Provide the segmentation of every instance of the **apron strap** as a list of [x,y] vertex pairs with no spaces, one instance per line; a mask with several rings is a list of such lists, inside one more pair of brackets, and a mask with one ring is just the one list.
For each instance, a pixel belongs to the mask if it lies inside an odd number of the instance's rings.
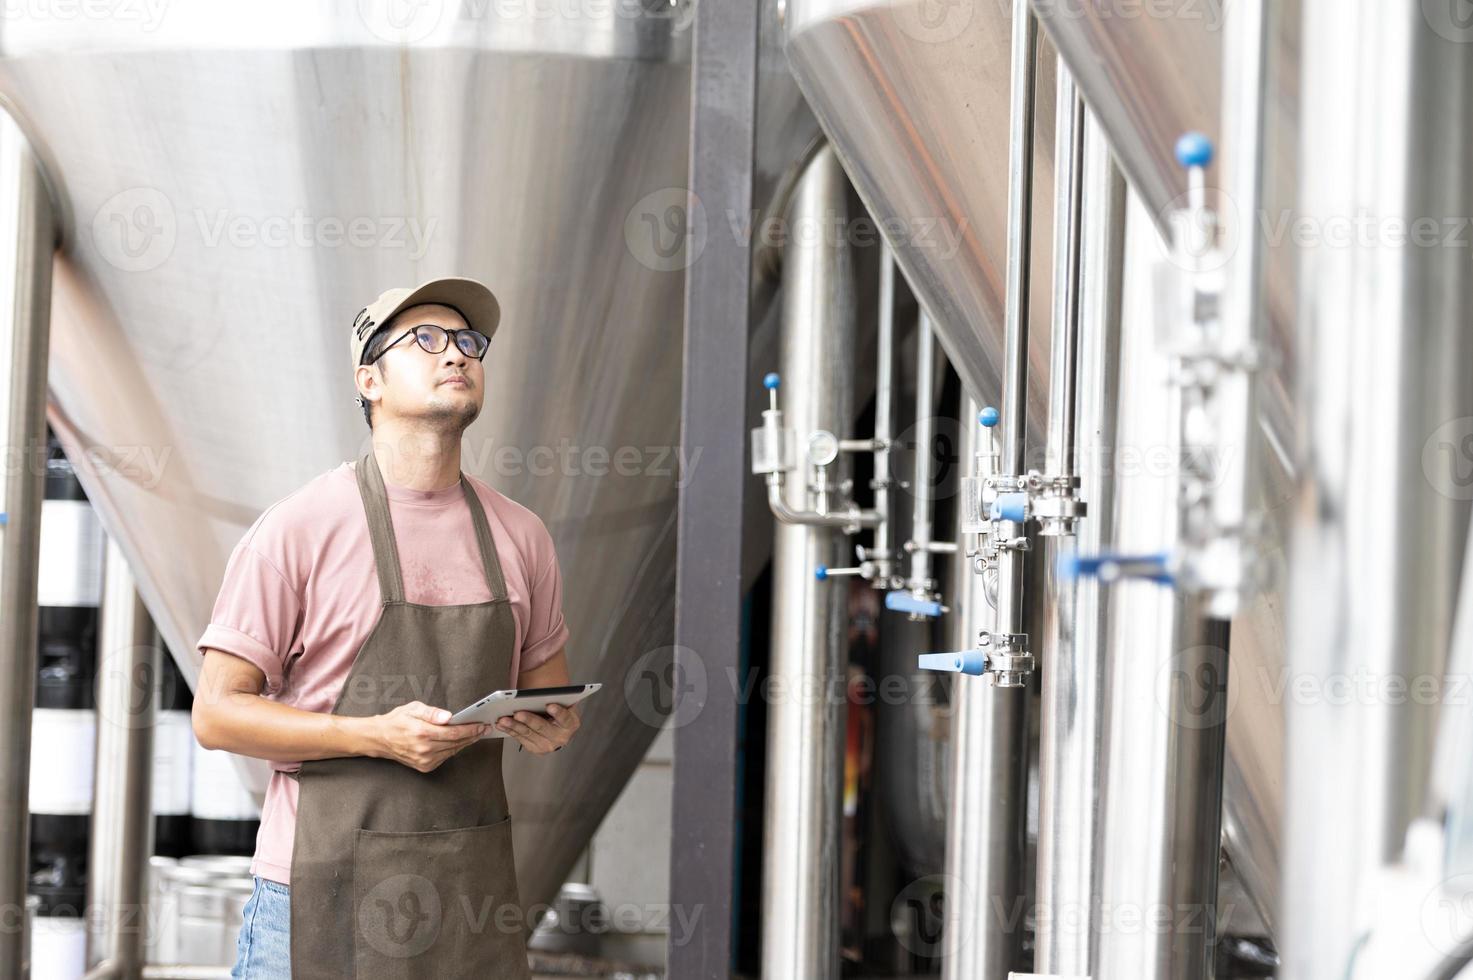
[[389,511],[387,494],[381,472],[371,449],[360,460],[356,468],[357,480],[365,508],[383,603],[402,603],[405,598],[400,564]]
[[[376,459],[370,449],[356,467],[360,492],[364,502],[382,597],[385,603],[405,601],[402,573],[389,511],[387,492]],[[508,598],[501,565],[489,523],[479,496],[462,472],[460,483],[470,511],[481,556],[484,576],[493,601],[502,601]]]
[[508,598],[500,562],[493,536],[482,504],[478,495],[463,472],[460,481],[471,513],[482,559],[484,574],[494,602]]

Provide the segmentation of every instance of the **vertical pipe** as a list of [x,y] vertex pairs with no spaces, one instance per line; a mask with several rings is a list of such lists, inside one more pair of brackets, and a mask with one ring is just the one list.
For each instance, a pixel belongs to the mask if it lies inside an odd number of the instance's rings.
[[911,555],[910,577],[913,588],[928,588],[932,569],[930,545],[933,536],[931,519],[934,439],[934,385],[935,343],[933,324],[923,308],[919,314],[917,328],[917,373],[915,437],[916,444],[913,489],[913,515],[911,539],[914,549]]
[[[1108,586],[1109,622],[1105,640],[1101,813],[1095,848],[1100,871],[1096,977],[1138,980],[1206,980],[1212,976],[1211,950],[1219,841],[1226,635],[1220,623],[1203,618],[1200,602],[1148,581],[1127,580]],[[1161,447],[1174,458],[1180,449],[1180,391],[1168,383],[1169,359],[1156,348],[1149,322],[1154,296],[1150,271],[1159,249],[1154,224],[1133,194],[1127,222],[1119,387],[1130,396],[1118,400],[1118,448],[1140,454]],[[1127,466],[1125,452],[1115,456],[1115,548],[1125,553],[1156,553],[1174,548],[1180,531],[1177,497],[1179,473],[1154,467]]]
[[[763,976],[828,979],[839,976],[839,886],[843,760],[846,581],[818,581],[813,571],[821,564],[834,564],[840,536],[834,529],[778,523],[775,529],[771,658],[773,701],[769,704],[763,894]],[[825,229],[824,235],[792,234],[783,255],[783,329],[781,370],[786,394],[784,411],[802,446],[808,433],[821,428],[841,435],[852,415],[855,315],[849,248],[842,231],[848,182],[833,150],[826,146],[816,154],[797,184],[790,206],[790,222],[795,229]],[[807,508],[807,479],[786,480],[789,507]],[[840,233],[831,232],[837,216]]]
[[[1004,980],[1019,966],[1024,928],[1026,802],[1027,798],[1027,688],[999,688],[976,678],[957,675],[953,687],[950,819],[947,825],[946,871],[949,886],[943,976],[946,980]],[[995,628],[995,617],[986,597],[983,576],[974,573],[964,540],[959,537],[957,550],[949,558],[954,589],[950,650],[975,646],[978,630]],[[968,394],[964,399],[960,453],[967,466],[982,447],[977,402]],[[999,588],[999,609],[1006,601]]]
[[[1238,353],[1255,350],[1262,341],[1264,244],[1257,216],[1264,213],[1269,31],[1266,0],[1238,0],[1224,13],[1223,182],[1232,192],[1217,203],[1218,212],[1236,230],[1221,303],[1220,342],[1225,350]],[[1216,617],[1229,620],[1242,605],[1243,591],[1253,583],[1243,581],[1250,519],[1248,504],[1254,493],[1258,458],[1264,449],[1255,438],[1259,423],[1256,373],[1226,370],[1216,377],[1207,406],[1216,426],[1215,441],[1220,453],[1211,501],[1213,524],[1227,532],[1209,546],[1220,550],[1218,566],[1232,574],[1225,587],[1208,596],[1210,611]]]
[[[1020,959],[1022,949],[1027,771],[1027,687],[1003,688],[959,676],[954,687],[952,819],[948,827],[947,864],[954,888],[962,893],[960,914],[948,924],[957,941],[949,943],[942,974],[948,980],[1004,980]],[[1001,475],[1020,475],[1025,456],[1027,391],[1028,303],[1037,39],[1037,23],[1027,2],[1014,2],[1012,23],[1005,371],[1003,389]],[[1017,549],[1004,549],[999,556],[996,602],[991,630],[1019,634],[1023,623],[1023,556]],[[963,612],[954,618],[964,626],[956,650],[976,647],[978,630],[987,628],[984,577],[974,574],[959,541],[956,588]],[[978,439],[977,406],[969,394],[962,432],[972,439]],[[998,533],[1009,539],[1023,534],[1023,526],[1013,522],[998,522]]]
[[1005,367],[1002,417],[1003,444],[1001,448],[1003,474],[1018,475],[1022,469],[1025,456],[1027,393],[1026,386],[1028,341],[1035,100],[1036,88],[1037,23],[1028,2],[1014,2],[1011,42],[1011,89],[1009,147],[1009,197],[1008,202]]
[[[1082,497],[1090,508],[1076,535],[1044,538],[1047,582],[1044,626],[1040,736],[1040,803],[1037,877],[1036,972],[1066,976],[1091,976],[1094,970],[1094,925],[1098,907],[1095,837],[1099,834],[1104,640],[1109,621],[1101,583],[1095,578],[1063,580],[1056,573],[1059,560],[1077,553],[1097,554],[1114,545],[1116,414],[1119,390],[1120,296],[1123,265],[1125,186],[1100,126],[1086,110],[1079,187],[1079,253],[1074,304],[1079,313],[1075,333],[1079,342],[1076,450]],[[1068,309],[1056,295],[1054,310]],[[1066,440],[1061,429],[1050,445]]]
[[[892,543],[895,539],[891,514],[892,488],[890,443],[894,433],[892,395],[894,388],[894,297],[896,269],[893,252],[888,242],[883,242],[880,263],[878,341],[876,379],[875,440],[882,447],[876,451],[874,459],[874,510],[878,519],[875,531],[873,555],[877,556],[882,575],[886,580],[895,573],[896,567]],[[882,586],[890,587],[887,580]]]
[[[0,431],[5,432],[7,457],[0,500],[0,638],[0,825],[7,829],[0,836],[0,911],[10,923],[24,923],[29,863],[29,820],[28,797],[32,712],[35,694],[38,634],[37,582],[46,451],[45,411],[52,258],[56,239],[55,213],[40,168],[23,133],[8,113],[0,110],[0,269],[0,376],[6,387],[0,396]],[[0,976],[21,977],[25,928],[0,928]]]
[[[1289,699],[1282,952],[1285,978],[1308,980],[1349,976],[1370,921],[1365,912],[1380,888],[1379,869],[1402,856],[1408,826],[1426,803],[1431,737],[1439,705],[1417,686],[1443,675],[1467,516],[1468,316],[1473,303],[1466,248],[1449,246],[1450,222],[1473,212],[1473,179],[1467,167],[1473,48],[1432,31],[1418,8],[1367,0],[1308,0],[1304,5],[1299,211],[1317,229],[1375,221],[1348,241],[1328,234],[1301,248],[1296,348],[1301,353],[1299,401],[1304,413],[1290,555],[1288,651],[1292,676],[1312,680],[1321,696]],[[1442,229],[1429,241],[1407,229]]]
[[154,845],[151,788],[156,689],[160,655],[150,619],[137,592],[133,576],[115,540],[109,538],[102,600],[96,697],[98,721],[95,767],[95,797],[88,869],[89,967],[108,959],[120,980],[133,980],[142,974],[146,923],[143,913],[149,858]]

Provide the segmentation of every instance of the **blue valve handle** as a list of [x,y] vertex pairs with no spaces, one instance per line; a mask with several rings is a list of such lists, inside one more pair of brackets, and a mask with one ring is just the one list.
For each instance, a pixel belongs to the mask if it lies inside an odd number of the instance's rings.
[[991,504],[989,515],[992,520],[1003,520],[1017,522],[1024,522],[1027,517],[1027,505],[1028,497],[1026,493],[1004,493],[997,496]]
[[828,566],[820,564],[815,569],[815,578],[820,581],[826,580],[828,576]]
[[938,601],[922,599],[904,590],[895,590],[887,593],[885,597],[885,605],[888,610],[910,613],[933,618],[938,617],[942,614],[942,604]]
[[1204,168],[1210,165],[1214,156],[1214,147],[1210,139],[1203,133],[1192,131],[1184,134],[1179,138],[1175,146],[1175,153],[1178,164],[1185,168]]
[[1144,579],[1166,585],[1175,585],[1175,579],[1170,568],[1170,555],[1166,553],[1142,554],[1134,555],[1105,553],[1092,556],[1061,556],[1058,567],[1058,573],[1061,579],[1072,580],[1083,577],[1124,578]]
[[957,652],[918,654],[918,665],[919,669],[956,672],[977,676],[986,673],[987,659],[981,650],[966,650]]
[[773,390],[778,388],[780,384],[780,375],[776,372],[770,372],[763,376],[763,387],[768,390]]
[[984,408],[979,412],[978,419],[979,423],[985,427],[992,428],[999,424],[1000,416],[998,410],[994,407],[989,406]]

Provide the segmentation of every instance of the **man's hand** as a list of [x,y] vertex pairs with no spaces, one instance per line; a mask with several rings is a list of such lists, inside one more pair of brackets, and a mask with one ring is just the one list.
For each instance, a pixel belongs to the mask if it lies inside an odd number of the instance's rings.
[[413,701],[373,718],[373,734],[378,750],[372,754],[382,758],[388,758],[425,773],[432,771],[463,748],[477,740],[490,727],[480,723],[457,725],[445,724],[453,714],[449,711]]
[[518,711],[512,716],[498,720],[497,727],[519,741],[521,745],[536,754],[546,754],[557,750],[568,743],[580,724],[579,715],[573,707],[551,703],[548,707],[550,718],[534,712]]

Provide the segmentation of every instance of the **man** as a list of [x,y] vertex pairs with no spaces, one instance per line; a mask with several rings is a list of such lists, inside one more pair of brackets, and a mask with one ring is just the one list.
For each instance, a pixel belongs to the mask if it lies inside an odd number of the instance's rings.
[[486,725],[448,725],[452,712],[497,689],[568,684],[560,572],[550,535],[537,515],[460,470],[461,434],[481,412],[484,396],[483,358],[500,319],[499,303],[485,285],[458,277],[385,291],[354,320],[350,342],[356,389],[371,431],[371,450],[355,463],[342,463],[266,509],[236,545],[209,626],[198,643],[203,659],[192,724],[202,746],[275,761],[251,868],[256,887],[244,913],[233,977],[308,980],[327,977],[526,978],[528,973],[501,761],[508,739],[541,756],[565,747],[580,725],[576,709],[553,704],[547,716],[523,712],[497,723],[507,737],[493,737]]

